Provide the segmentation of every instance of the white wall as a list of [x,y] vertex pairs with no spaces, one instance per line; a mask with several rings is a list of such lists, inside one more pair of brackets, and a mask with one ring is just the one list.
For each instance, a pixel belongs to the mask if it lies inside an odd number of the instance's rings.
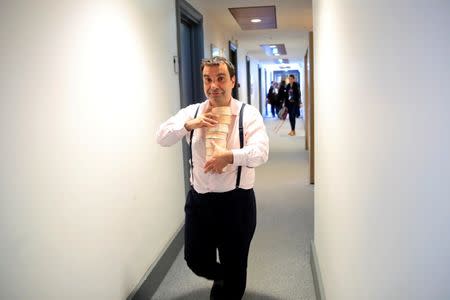
[[[247,82],[247,49],[238,46],[238,83],[240,84],[239,93],[239,100],[245,103],[251,102],[251,105],[256,107],[259,111],[259,106],[260,104],[258,100],[259,95],[258,92],[258,88],[259,84],[258,79],[258,61],[250,56],[250,82]],[[250,94],[251,100],[248,99],[247,89],[250,84]]]
[[174,1],[103,1],[99,0],[65,1],[9,1],[0,3],[0,163],[0,299],[125,299],[183,222],[184,188],[180,144],[171,148],[160,148],[155,141],[155,132],[160,122],[179,109],[178,77],[173,73],[172,56],[176,54],[176,26]]
[[450,60],[448,56],[450,47],[449,1],[356,1],[314,0],[316,139],[315,240],[326,296],[330,300],[373,299],[450,299],[450,158],[449,119],[450,101]]

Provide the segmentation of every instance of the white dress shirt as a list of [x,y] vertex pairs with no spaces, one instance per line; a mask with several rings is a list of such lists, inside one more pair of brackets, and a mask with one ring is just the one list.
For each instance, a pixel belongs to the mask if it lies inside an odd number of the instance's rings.
[[[236,184],[237,170],[238,166],[242,166],[240,182],[239,188],[248,189],[253,188],[255,180],[255,172],[254,168],[264,163],[268,160],[269,147],[269,142],[262,116],[256,108],[250,105],[246,104],[243,116],[244,140],[244,146],[241,150],[239,139],[239,114],[242,103],[233,98],[230,103],[232,114],[232,119],[227,140],[227,149],[231,150],[233,154],[233,164],[227,165],[222,174],[204,173],[204,166],[206,162],[206,148],[205,144],[206,136],[206,128],[200,128],[194,129],[193,137],[192,150],[193,167],[191,171],[190,181],[196,191],[200,193],[217,192],[224,192],[232,190],[236,188]],[[175,115],[170,118],[160,126],[157,132],[157,142],[162,146],[170,146],[181,140],[184,136],[189,144],[190,134],[184,126],[187,121],[193,119],[197,108],[199,104],[192,104],[187,107],[182,109]],[[199,110],[197,115],[204,113],[209,107],[209,101],[207,100],[200,104]]]

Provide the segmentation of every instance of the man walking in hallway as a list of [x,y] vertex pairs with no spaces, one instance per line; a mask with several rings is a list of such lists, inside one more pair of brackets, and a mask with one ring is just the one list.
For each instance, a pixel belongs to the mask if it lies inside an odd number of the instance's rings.
[[[247,266],[249,249],[256,225],[256,206],[253,188],[255,180],[255,168],[268,160],[269,143],[262,117],[256,108],[233,99],[231,95],[236,80],[234,67],[227,59],[220,57],[202,60],[201,68],[205,94],[208,99],[200,104],[194,104],[182,109],[161,125],[157,133],[157,142],[163,146],[170,146],[185,137],[189,143],[191,156],[190,162],[191,168],[190,176],[191,188],[187,196],[185,207],[185,259],[189,267],[195,274],[214,281],[210,299],[238,300],[242,298],[246,288]],[[216,250],[220,255],[217,263]]]

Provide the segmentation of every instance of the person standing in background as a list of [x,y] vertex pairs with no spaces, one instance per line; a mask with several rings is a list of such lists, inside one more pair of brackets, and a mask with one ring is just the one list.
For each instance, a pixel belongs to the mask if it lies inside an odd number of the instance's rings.
[[266,102],[270,104],[272,117],[276,117],[277,115],[276,111],[276,107],[278,99],[278,95],[277,94],[278,90],[278,86],[277,82],[273,81],[272,80],[271,86],[269,89],[266,99]]
[[[250,246],[256,226],[256,202],[253,188],[255,181],[255,168],[263,164],[268,160],[269,142],[262,116],[256,108],[232,98],[232,91],[236,80],[234,66],[224,57],[214,57],[202,61],[201,67],[205,95],[209,99],[199,104],[194,104],[182,109],[158,127],[157,142],[163,146],[170,146],[185,137],[191,149],[190,169],[190,178],[191,188],[187,195],[185,207],[185,259],[189,268],[197,275],[214,281],[209,299],[240,300],[244,294],[246,287],[248,257]],[[226,147],[219,146],[217,142],[212,142],[213,149],[211,157],[207,158],[207,131],[221,129],[227,137]],[[225,108],[231,113],[227,115],[218,115],[213,112]],[[229,120],[227,127],[219,126],[227,123],[220,118]],[[218,250],[219,263],[216,256]]]
[[285,103],[287,99],[286,85],[286,81],[282,79],[279,85],[278,91],[277,114],[281,109]]
[[290,136],[295,136],[296,134],[295,129],[296,121],[296,117],[298,113],[300,102],[300,98],[301,96],[299,87],[296,81],[295,82],[295,77],[292,73],[290,76],[289,74],[289,83],[286,87],[287,99],[286,97],[285,105],[286,105],[288,109],[289,119],[291,127],[291,131],[287,134]]

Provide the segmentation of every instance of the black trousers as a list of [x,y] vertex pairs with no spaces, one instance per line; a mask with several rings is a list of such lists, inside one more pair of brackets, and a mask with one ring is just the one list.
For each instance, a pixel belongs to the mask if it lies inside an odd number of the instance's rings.
[[295,131],[296,120],[296,116],[297,112],[298,104],[294,102],[295,103],[289,103],[288,106],[289,122],[290,120],[291,130]]
[[[242,298],[246,288],[247,266],[249,249],[256,227],[256,208],[255,197],[253,189],[248,190],[238,189],[223,193],[211,193],[201,194],[191,189],[187,196],[185,207],[185,259],[190,269],[199,276],[212,280],[224,280],[225,300],[237,300]],[[219,254],[219,263],[216,256],[217,249]]]
[[276,106],[275,104],[271,104],[271,112],[273,117],[276,117],[277,115]]

